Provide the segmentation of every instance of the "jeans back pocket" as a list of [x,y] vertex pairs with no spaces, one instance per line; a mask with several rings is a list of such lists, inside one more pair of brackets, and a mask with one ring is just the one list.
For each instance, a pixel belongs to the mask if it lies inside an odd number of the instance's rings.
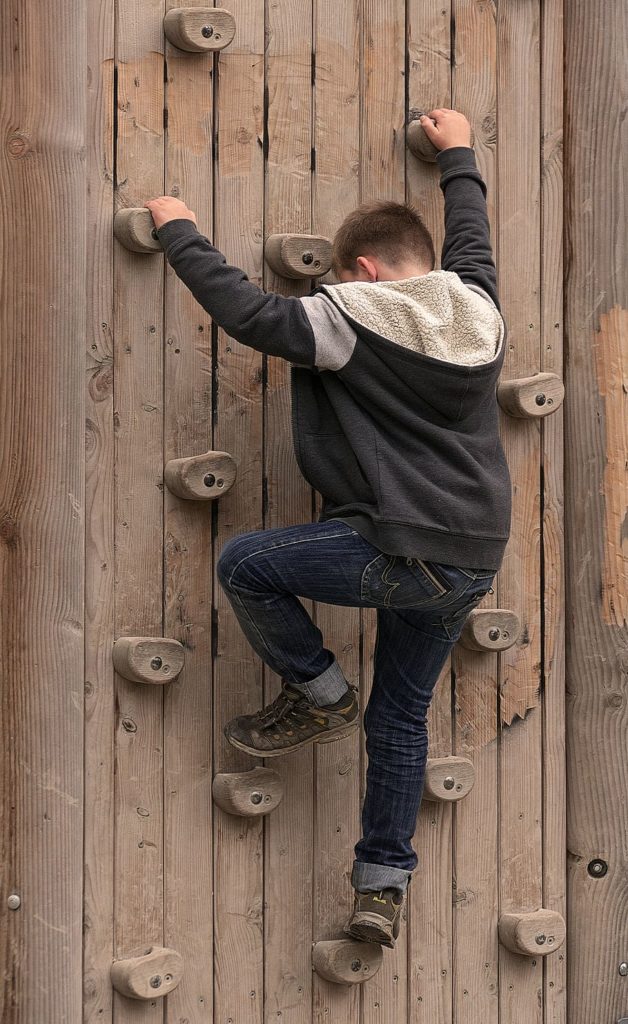
[[421,559],[382,553],[367,564],[363,572],[361,582],[361,602],[369,606],[396,608],[417,608],[447,604],[469,586],[469,576],[455,567]]

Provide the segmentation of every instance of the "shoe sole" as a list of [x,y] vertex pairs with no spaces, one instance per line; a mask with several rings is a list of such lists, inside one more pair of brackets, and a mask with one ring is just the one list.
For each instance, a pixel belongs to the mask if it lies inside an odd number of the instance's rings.
[[255,756],[265,758],[287,754],[314,743],[326,743],[340,740],[354,733],[359,727],[359,722],[355,722],[348,725],[342,725],[333,730],[307,738],[290,746],[275,750],[263,750],[249,746],[230,736],[226,737],[231,744],[238,749]]
[[355,914],[351,924],[344,927],[344,932],[348,935],[359,940],[385,945],[389,948],[394,948],[395,944],[395,940],[392,934],[392,924],[390,934],[381,923],[381,918],[376,915],[366,912]]

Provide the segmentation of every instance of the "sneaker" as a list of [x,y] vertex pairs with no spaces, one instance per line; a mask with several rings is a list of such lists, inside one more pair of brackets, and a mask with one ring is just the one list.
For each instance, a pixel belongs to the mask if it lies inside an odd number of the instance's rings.
[[313,743],[325,743],[345,738],[359,727],[359,709],[356,686],[349,686],[347,691],[337,702],[322,706],[313,705],[307,696],[284,680],[281,691],[276,699],[254,714],[238,716],[224,726],[224,735],[233,746],[252,755],[266,757],[281,755]]
[[354,908],[352,916],[343,929],[346,934],[363,941],[379,943],[392,949],[399,934],[404,895],[394,888],[387,888],[377,892],[361,892],[354,889]]

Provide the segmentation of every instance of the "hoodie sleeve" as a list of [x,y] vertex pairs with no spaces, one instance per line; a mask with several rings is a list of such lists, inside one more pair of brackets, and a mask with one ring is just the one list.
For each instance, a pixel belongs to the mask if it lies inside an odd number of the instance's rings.
[[199,232],[193,221],[182,217],[167,222],[156,231],[169,263],[200,305],[207,311],[215,322],[236,340],[263,353],[279,356],[297,365],[314,367],[315,349],[313,331],[300,299],[265,292],[252,283],[242,269],[227,264],[224,255]]
[[490,229],[486,205],[486,185],[477,166],[473,149],[469,147],[453,147],[438,152],[436,160],[441,172],[440,187],[444,193],[445,209],[445,237],[442,250],[441,265],[443,270],[457,273],[463,282],[480,289],[489,296],[492,302],[500,309],[497,291],[496,270],[493,258],[490,237]]

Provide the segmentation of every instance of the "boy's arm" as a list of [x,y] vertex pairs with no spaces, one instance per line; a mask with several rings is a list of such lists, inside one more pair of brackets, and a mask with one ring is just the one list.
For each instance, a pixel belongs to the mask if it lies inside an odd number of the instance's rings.
[[220,251],[214,247],[190,219],[177,218],[169,220],[156,230],[169,263],[200,304],[211,316],[214,321],[236,340],[261,352],[282,357],[296,364],[313,367],[315,363],[315,342],[310,322],[299,299],[264,292],[250,281],[244,271],[228,264]]
[[497,291],[496,271],[492,253],[489,224],[486,205],[486,185],[477,166],[473,149],[465,146],[454,146],[439,151],[436,156],[441,175],[439,184],[444,194],[445,206],[445,237],[442,250],[441,265],[443,270],[455,272],[465,283],[476,285],[487,293],[495,304],[500,309]]

